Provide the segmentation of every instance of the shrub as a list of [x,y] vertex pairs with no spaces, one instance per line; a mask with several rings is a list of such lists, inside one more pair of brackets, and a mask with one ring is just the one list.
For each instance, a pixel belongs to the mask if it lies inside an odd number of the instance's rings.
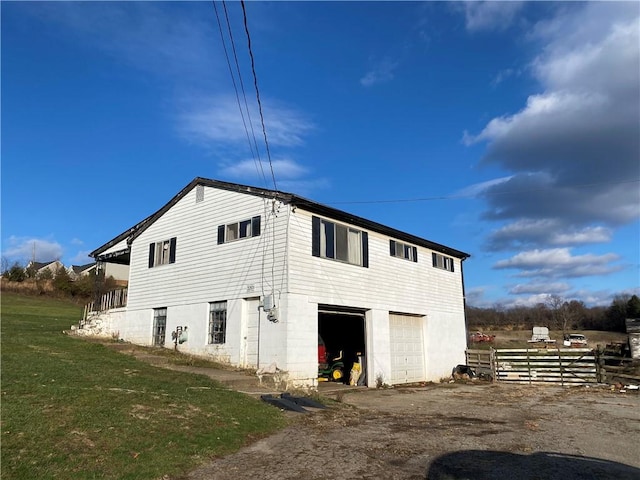
[[26,278],[26,274],[24,268],[16,262],[7,272],[5,276],[9,281],[16,282],[23,282]]

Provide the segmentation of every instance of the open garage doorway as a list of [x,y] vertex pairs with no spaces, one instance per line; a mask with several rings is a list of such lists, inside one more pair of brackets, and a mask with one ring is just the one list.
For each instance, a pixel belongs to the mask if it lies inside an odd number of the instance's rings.
[[366,376],[367,359],[365,325],[365,311],[361,309],[338,307],[327,305],[319,305],[318,312],[319,354],[323,348],[326,352],[328,369],[330,370],[332,364],[339,363],[334,360],[341,357],[340,361],[344,364],[343,370],[344,374],[340,379],[332,378],[330,372],[325,376],[331,380],[349,384],[352,369],[357,361],[362,369],[356,385],[367,386]]

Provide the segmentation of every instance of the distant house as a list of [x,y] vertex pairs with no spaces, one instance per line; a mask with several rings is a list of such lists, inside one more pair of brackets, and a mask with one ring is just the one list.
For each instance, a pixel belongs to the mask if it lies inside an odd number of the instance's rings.
[[80,266],[73,265],[68,269],[70,277],[75,279],[84,276],[89,275],[93,271],[95,271],[96,265],[95,261],[92,263]]
[[30,270],[34,271],[36,275],[41,275],[48,271],[54,276],[59,269],[65,269],[64,265],[58,260],[54,260],[49,262],[38,262],[30,261],[26,266],[25,270]]
[[288,193],[201,178],[196,178],[159,210],[89,254],[99,262],[130,266],[127,306],[100,312],[101,323],[125,340],[138,344],[173,347],[175,337],[178,350],[247,368],[261,368],[275,363],[296,385],[315,386],[318,376],[320,342],[329,352],[342,353],[348,370],[356,357],[363,359],[365,384],[373,387],[376,383],[399,384],[436,380],[450,376],[453,367],[465,362],[466,337],[462,264],[469,254]]
[[[111,263],[107,263],[105,264],[101,264],[101,267],[104,271],[105,277],[112,277],[116,280],[122,283],[126,283],[128,281],[129,271],[129,267],[126,265],[122,265]],[[95,271],[97,266],[96,262],[80,266],[73,266],[69,268],[69,273],[72,278],[76,279],[89,274]]]

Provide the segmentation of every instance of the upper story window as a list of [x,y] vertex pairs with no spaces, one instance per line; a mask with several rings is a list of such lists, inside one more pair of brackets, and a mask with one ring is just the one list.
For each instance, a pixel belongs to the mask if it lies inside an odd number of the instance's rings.
[[312,219],[312,252],[313,256],[332,259],[351,264],[368,267],[368,233],[348,226],[313,216]]
[[149,262],[148,264],[149,268],[155,267],[166,264],[175,263],[176,253],[176,241],[177,237],[173,237],[173,238],[149,244]]
[[220,225],[218,228],[218,244],[226,243],[240,239],[259,236],[261,231],[261,216],[256,216],[249,219],[224,225]]
[[390,255],[392,256],[401,258],[415,262],[417,262],[417,247],[398,242],[390,239]]
[[454,273],[454,259],[440,254],[432,253],[433,265],[436,268],[447,270]]

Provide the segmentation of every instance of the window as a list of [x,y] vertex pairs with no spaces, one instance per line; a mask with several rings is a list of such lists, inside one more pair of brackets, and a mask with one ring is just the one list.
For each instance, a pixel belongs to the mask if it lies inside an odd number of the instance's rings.
[[432,253],[433,267],[442,269],[450,271],[450,272],[454,272],[454,265],[453,258],[448,257],[437,253]]
[[312,253],[314,256],[332,259],[347,263],[368,267],[368,235],[367,233],[345,225],[336,223],[317,217],[312,217]]
[[259,236],[261,232],[261,216],[256,216],[249,219],[225,225],[220,225],[218,228],[218,244],[231,242],[239,239]]
[[221,301],[219,302],[214,302],[210,303],[208,344],[224,344],[226,340],[226,325],[227,301]]
[[155,267],[166,264],[175,263],[176,249],[176,237],[171,238],[171,239],[149,244],[149,268]]
[[167,309],[166,307],[154,309],[153,337],[153,346],[164,346],[165,342],[166,327]]
[[401,258],[415,262],[417,262],[417,247],[398,242],[390,239],[390,255],[392,256]]

